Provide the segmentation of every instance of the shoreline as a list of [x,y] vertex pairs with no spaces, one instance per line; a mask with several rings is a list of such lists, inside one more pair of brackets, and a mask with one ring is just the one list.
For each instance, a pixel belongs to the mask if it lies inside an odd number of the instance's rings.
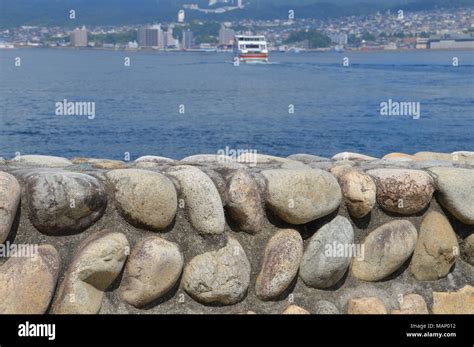
[[[226,54],[233,54],[233,51],[227,51],[211,50],[205,49],[201,50],[197,49],[193,50],[160,50],[146,49],[104,48],[95,48],[87,47],[89,48],[66,47],[46,47],[24,46],[16,46],[13,48],[0,48],[0,52],[20,50],[23,49],[44,49],[72,51],[99,51],[122,52],[140,53],[141,52],[162,54],[171,53],[203,53]],[[313,49],[315,50],[302,50],[297,53],[288,51],[289,52],[272,51],[268,54],[273,55],[287,54],[292,55],[323,53],[341,54],[348,53],[367,53],[394,52],[398,53],[409,52],[474,52],[474,49],[386,49],[373,49],[369,50],[357,49],[353,49],[342,51],[332,51],[331,49],[323,50]]]

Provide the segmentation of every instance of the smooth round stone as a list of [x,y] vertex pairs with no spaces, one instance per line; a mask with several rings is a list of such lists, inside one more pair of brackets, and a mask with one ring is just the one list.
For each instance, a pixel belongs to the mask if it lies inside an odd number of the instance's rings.
[[216,167],[222,169],[245,169],[248,167],[245,165],[237,162],[237,158],[234,156],[229,156],[222,154],[205,154],[203,155],[195,155],[184,158],[180,161],[184,165],[195,165],[209,167]]
[[125,162],[117,160],[102,160],[92,164],[93,167],[99,169],[108,170],[124,169],[127,165]]
[[39,230],[48,234],[60,234],[64,232],[78,232],[82,231],[90,226],[102,216],[107,204],[107,196],[103,185],[95,178],[91,176],[79,173],[57,170],[40,171],[26,175],[26,193],[29,217],[33,225]]
[[338,308],[331,302],[325,300],[321,300],[316,303],[314,311],[314,314],[340,314],[340,312]]
[[160,298],[175,286],[181,274],[184,262],[184,258],[177,244],[165,240],[159,237],[153,236],[141,240],[135,246],[132,251],[126,264],[124,273],[120,289],[122,299],[128,303],[136,307],[142,307]]
[[368,175],[362,172],[355,170],[348,170],[339,177],[339,182],[348,211],[353,218],[362,218],[369,214],[375,205],[376,199],[376,186],[372,178]]
[[430,203],[434,190],[434,183],[430,175],[425,172],[420,170],[400,169],[376,169],[366,172],[375,179],[377,190],[377,202],[383,209],[387,211],[404,215],[408,215],[415,214],[425,209]]
[[359,160],[365,161],[376,160],[377,158],[357,153],[349,152],[342,152],[333,156],[332,159],[337,161],[340,160],[350,160],[361,161]]
[[86,164],[97,163],[95,162],[100,162],[102,159],[91,158],[85,157],[75,157],[71,159],[71,162],[76,165]]
[[133,167],[137,168],[138,169],[160,169],[162,168],[161,165],[153,162],[142,161],[144,162],[139,162],[135,163]]
[[472,234],[466,238],[463,243],[463,253],[467,262],[472,265],[474,265],[474,234]]
[[431,211],[424,218],[421,224],[419,236],[410,265],[410,270],[417,280],[428,281],[433,281],[447,276],[454,263],[459,252],[459,247],[456,236],[448,220],[441,214],[437,212]]
[[299,169],[303,169],[310,170],[312,167],[300,161],[288,161],[290,162],[285,162],[280,165],[280,168],[283,169],[295,170]]
[[330,162],[332,163],[331,169],[338,166],[349,166],[353,167],[357,165],[356,164],[359,166],[363,164],[364,163],[369,163],[372,161],[357,161],[359,162],[348,160],[336,160],[338,161],[334,161]]
[[419,152],[414,154],[414,156],[422,160],[437,160],[450,161],[453,159],[453,155],[449,153],[426,152]]
[[358,161],[358,169],[365,171],[377,169],[410,169],[417,161],[396,160],[392,159],[376,159],[378,160],[366,161]]
[[390,153],[384,156],[382,159],[387,159],[394,160],[392,159],[399,160],[405,160],[407,161],[420,160],[420,158],[416,157],[413,155],[411,155],[403,153],[399,153],[395,152],[396,153]]
[[320,170],[293,170],[276,169],[272,170],[265,170],[261,172],[267,181],[267,188],[266,201],[269,208],[280,218],[284,221],[291,224],[304,224],[327,215],[334,211],[339,207],[342,197],[341,190],[336,179],[330,173]]
[[410,294],[406,295],[403,295],[400,305],[400,310],[392,310],[391,314],[429,314],[428,308],[426,302],[422,296],[417,294]]
[[224,211],[220,195],[212,180],[204,172],[197,168],[192,166],[176,166],[168,170],[167,173],[178,181],[181,193],[185,202],[191,224],[197,231],[203,234],[220,234],[224,232],[225,224],[225,220]]
[[448,161],[434,160],[418,160],[410,163],[410,168],[413,169],[424,170],[435,167],[453,167],[453,163]]
[[338,180],[343,176],[348,173],[352,171],[357,171],[351,165],[347,164],[343,164],[339,165],[331,166],[329,170],[331,174],[333,174]]
[[237,157],[237,162],[240,163],[249,165],[266,164],[279,164],[291,162],[295,161],[290,159],[280,157],[250,152],[246,153],[243,153]]
[[281,313],[284,314],[293,314],[291,315],[297,314],[295,315],[304,314],[310,314],[310,312],[309,312],[303,308],[296,305],[290,305]]
[[466,285],[461,289],[456,292],[433,292],[433,299],[432,312],[435,314],[474,314],[474,287],[470,285]]
[[53,302],[51,311],[55,314],[97,314],[100,310],[102,303],[104,293],[116,279],[121,272],[126,259],[130,251],[128,240],[122,233],[105,230],[94,234],[82,241],[71,264],[67,270]]
[[454,163],[459,164],[463,164],[474,165],[474,152],[470,151],[459,151],[451,153],[452,159]]
[[316,169],[326,170],[326,171],[330,169],[334,166],[334,163],[331,161],[323,161],[319,162],[311,162],[307,164],[306,164],[309,168]]
[[237,170],[226,177],[227,209],[231,217],[238,225],[240,230],[253,234],[259,232],[263,227],[265,216],[263,205],[258,186],[256,182],[246,170]]
[[55,290],[59,269],[59,256],[57,251],[52,245],[28,245],[37,249],[32,248],[30,256],[19,256],[9,258],[0,268],[0,314],[44,314],[47,310]]
[[229,236],[227,245],[219,250],[210,252],[204,253],[195,257],[186,265],[183,273],[182,286],[187,293],[196,300],[205,304],[214,304],[231,305],[240,301],[245,297],[250,281],[250,273],[251,269],[250,264],[244,250],[235,238]]
[[330,161],[330,159],[328,158],[314,155],[306,154],[296,154],[286,157],[289,159],[293,160],[300,161],[306,164],[313,162],[323,162]]
[[344,217],[338,216],[322,227],[312,236],[304,253],[301,264],[300,271],[300,276],[307,286],[317,288],[328,288],[336,284],[345,274],[351,262],[354,237],[353,229],[351,223]]
[[387,314],[387,311],[384,305],[378,298],[374,297],[365,297],[363,298],[349,299],[347,308],[348,310],[348,314]]
[[150,162],[158,164],[170,164],[175,162],[176,161],[170,158],[159,156],[152,156],[148,155],[150,156],[143,156],[136,159],[135,162],[136,163]]
[[121,213],[125,219],[135,226],[149,228],[155,230],[163,230],[171,224],[176,214],[177,208],[177,195],[176,190],[171,180],[162,174],[150,171],[135,169],[110,170],[106,175],[108,179],[114,186],[114,195]]
[[354,258],[352,262],[352,273],[357,278],[366,281],[378,281],[383,279],[394,273],[413,253],[417,240],[417,231],[413,224],[405,220],[395,220],[381,226],[370,233],[366,238],[363,244],[363,257]]
[[20,200],[21,189],[19,184],[15,177],[5,172],[0,172],[0,245],[7,239],[9,234],[17,212]]
[[303,253],[303,241],[301,235],[295,230],[289,229],[285,229],[279,231],[271,237],[265,248],[261,270],[256,280],[255,290],[258,297],[263,300],[271,300],[279,297],[290,285],[296,276],[300,265]]
[[441,167],[428,169],[432,173],[437,185],[438,191],[437,197],[441,205],[445,208],[460,221],[466,224],[473,225],[474,223],[474,169],[451,168]]
[[227,163],[236,162],[234,161],[236,160],[231,157],[226,155],[216,154],[198,154],[200,155],[195,155],[186,157],[182,159],[181,158],[181,163],[186,164],[196,164],[217,163]]
[[121,169],[126,167],[126,163],[122,161],[118,160],[103,159],[97,158],[92,158],[76,157],[72,159],[72,162],[79,165],[84,164],[88,164],[95,168],[99,169],[110,170],[117,169]]
[[24,164],[29,166],[42,167],[60,168],[72,165],[74,164],[71,161],[65,158],[61,157],[40,155],[21,155],[10,160],[10,163],[19,163]]

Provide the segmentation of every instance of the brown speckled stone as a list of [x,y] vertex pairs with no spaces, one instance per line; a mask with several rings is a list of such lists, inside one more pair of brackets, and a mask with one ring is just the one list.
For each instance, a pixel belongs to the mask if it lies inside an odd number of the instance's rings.
[[296,230],[286,229],[278,232],[270,239],[265,248],[263,261],[260,273],[257,278],[255,288],[256,294],[260,299],[265,300],[275,299],[285,291],[291,283],[297,274],[303,254],[303,241],[300,234]]
[[409,215],[417,213],[425,209],[430,202],[434,191],[434,182],[429,174],[421,170],[401,169],[377,169],[366,172],[373,177],[376,183],[377,189],[377,202],[383,209],[387,211],[404,215]]

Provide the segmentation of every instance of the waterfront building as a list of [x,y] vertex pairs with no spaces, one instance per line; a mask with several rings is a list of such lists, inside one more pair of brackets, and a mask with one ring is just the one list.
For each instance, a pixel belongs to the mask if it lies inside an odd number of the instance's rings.
[[227,26],[222,25],[219,32],[219,45],[226,46],[230,46],[234,44],[235,38],[235,31],[226,27]]
[[328,36],[331,40],[331,42],[341,46],[346,46],[348,43],[348,35],[345,33],[341,32],[337,32],[335,33],[329,33]]
[[191,49],[193,46],[193,32],[188,29],[183,31],[182,46],[184,50]]
[[164,37],[163,32],[160,25],[154,25],[152,26],[139,29],[138,34],[138,43],[140,47],[146,47],[160,49],[164,49]]
[[474,49],[474,37],[463,37],[459,38],[439,39],[430,39],[429,45],[430,49],[435,49],[433,50],[440,49]]
[[416,49],[428,49],[429,41],[429,39],[427,38],[422,38],[420,37],[416,39]]
[[81,27],[83,28],[77,28],[71,33],[70,38],[70,42],[71,46],[76,47],[87,47],[88,44],[87,33],[85,26]]

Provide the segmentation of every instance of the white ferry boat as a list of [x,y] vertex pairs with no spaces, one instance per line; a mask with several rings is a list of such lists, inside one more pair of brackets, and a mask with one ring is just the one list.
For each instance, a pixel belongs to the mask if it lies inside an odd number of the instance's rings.
[[268,49],[266,40],[264,36],[239,35],[235,35],[235,41],[234,52],[236,57],[238,57],[241,62],[249,63],[257,63],[268,62]]

